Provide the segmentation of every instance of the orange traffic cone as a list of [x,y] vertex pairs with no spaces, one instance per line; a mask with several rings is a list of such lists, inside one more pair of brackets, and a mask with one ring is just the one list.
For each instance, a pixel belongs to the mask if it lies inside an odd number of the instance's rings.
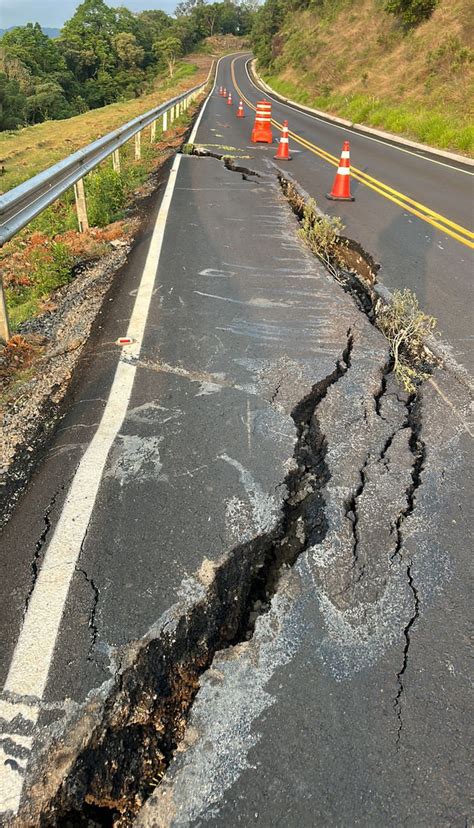
[[236,117],[240,118],[244,118],[245,116],[244,111],[243,104],[242,100],[240,100],[238,110],[236,116]]
[[284,160],[291,160],[291,155],[289,155],[288,125],[288,121],[284,120],[282,127],[282,131],[278,148],[276,155],[274,157],[275,159]]
[[232,96],[230,92],[227,99],[227,105],[231,106],[232,104]]
[[219,88],[219,93],[218,93],[221,97],[223,94],[223,88],[221,85]]
[[255,143],[259,142],[272,143],[271,116],[271,104],[265,100],[257,103],[256,115],[251,137],[251,141]]
[[223,96],[226,97],[227,97],[227,91],[225,87],[224,86],[223,92]]
[[355,200],[350,191],[350,148],[349,141],[345,141],[343,145],[339,166],[336,174],[331,192],[325,195],[328,199],[333,200],[353,201]]

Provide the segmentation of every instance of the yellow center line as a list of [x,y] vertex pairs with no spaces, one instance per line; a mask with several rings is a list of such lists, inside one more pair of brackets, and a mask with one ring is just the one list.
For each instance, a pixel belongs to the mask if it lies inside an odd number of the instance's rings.
[[[392,202],[470,248],[474,250],[474,233],[440,214],[369,175],[356,167],[351,167],[351,173],[355,179]],[[289,131],[289,136],[299,144],[335,167],[339,167],[339,159],[296,133]],[[237,92],[250,108],[255,111],[256,107],[243,93],[236,81],[234,66],[237,57],[231,62],[231,73],[233,82]],[[272,124],[281,130],[283,124],[272,118]]]

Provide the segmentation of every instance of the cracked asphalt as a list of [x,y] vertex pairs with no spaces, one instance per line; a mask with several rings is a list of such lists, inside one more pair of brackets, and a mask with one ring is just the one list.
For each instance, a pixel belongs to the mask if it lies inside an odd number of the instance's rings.
[[[1,621],[5,642],[0,664],[4,681],[50,545],[60,530],[69,491],[103,416],[117,364],[136,372],[126,414],[111,447],[77,555],[42,698],[4,691],[0,698],[2,748],[10,779],[26,778],[16,825],[82,823],[102,825],[122,812],[123,823],[144,826],[204,825],[321,826],[464,826],[470,822],[467,724],[470,706],[468,665],[470,489],[468,402],[465,387],[439,369],[415,400],[402,392],[389,371],[388,344],[298,239],[297,224],[261,148],[242,163],[261,174],[252,178],[229,170],[217,159],[182,155],[177,171],[140,354],[129,358],[114,345],[129,321],[163,196],[162,187],[142,234],[112,290],[79,367],[66,412],[41,464],[2,535]],[[250,155],[222,100],[213,96],[197,133],[221,129],[227,143]],[[158,707],[167,698],[171,712]]]

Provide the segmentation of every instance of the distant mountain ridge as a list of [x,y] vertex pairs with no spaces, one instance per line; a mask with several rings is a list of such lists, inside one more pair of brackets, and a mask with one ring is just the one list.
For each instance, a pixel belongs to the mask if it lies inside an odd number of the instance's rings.
[[[60,33],[60,29],[56,28],[46,27],[42,26],[42,31],[49,37],[53,39],[58,37]],[[0,37],[7,31],[11,31],[10,30],[17,27],[12,26],[5,29],[0,27]]]

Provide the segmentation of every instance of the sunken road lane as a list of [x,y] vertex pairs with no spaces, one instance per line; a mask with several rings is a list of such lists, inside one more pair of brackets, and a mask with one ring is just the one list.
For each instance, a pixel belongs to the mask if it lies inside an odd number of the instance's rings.
[[[306,113],[259,89],[252,78],[248,55],[231,58],[223,66],[222,79],[237,101],[243,98],[248,121],[255,115],[249,106],[264,98],[272,102],[272,117],[280,125],[285,118],[289,121],[291,162],[282,163],[316,201],[325,213],[342,217],[346,235],[356,240],[381,264],[380,279],[390,289],[408,287],[416,293],[423,309],[438,320],[439,330],[452,346],[454,357],[473,373],[472,331],[474,300],[473,272],[474,224],[474,167],[391,144],[347,129]],[[331,202],[324,197],[331,187],[344,139],[350,139],[352,168],[360,171],[362,180],[352,177],[352,193],[355,197],[355,203]],[[280,129],[273,127],[274,140],[279,137]]]
[[[139,813],[139,825],[289,825],[465,825],[469,771],[464,730],[468,714],[467,665],[469,491],[464,388],[440,371],[416,402],[402,393],[390,374],[387,343],[299,240],[296,221],[282,194],[265,147],[247,149],[251,118],[240,121],[214,90],[190,140],[241,159],[238,163],[259,173],[230,171],[218,158],[177,156],[139,239],[112,290],[80,366],[67,410],[44,459],[1,536],[0,619],[4,641],[2,656],[0,803],[12,825],[110,825],[118,811],[127,826],[163,775],[164,780]],[[216,84],[226,83],[232,57],[221,60]],[[132,342],[121,349],[115,341],[127,333]]]

